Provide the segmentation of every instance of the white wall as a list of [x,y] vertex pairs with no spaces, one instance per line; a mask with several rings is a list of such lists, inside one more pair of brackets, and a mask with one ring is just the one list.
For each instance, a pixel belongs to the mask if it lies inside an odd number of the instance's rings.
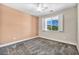
[[77,30],[78,28],[77,39],[77,48],[79,52],[79,3],[77,7],[78,15],[78,20],[77,25],[78,23],[78,27]]
[[57,41],[71,44],[76,45],[77,41],[77,7],[73,7],[66,9],[52,14],[52,15],[43,16],[43,17],[54,16],[59,14],[63,14],[64,16],[64,32],[52,32],[54,31],[50,32],[47,32],[42,30],[42,26],[41,22],[42,20],[40,16],[39,23],[39,36],[42,37],[46,38]]

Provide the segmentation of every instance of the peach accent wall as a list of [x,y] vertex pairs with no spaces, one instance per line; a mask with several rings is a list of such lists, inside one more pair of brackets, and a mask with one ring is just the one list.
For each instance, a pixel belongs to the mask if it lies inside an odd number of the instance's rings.
[[33,24],[32,28],[34,28],[30,30],[32,30],[32,36],[38,35],[38,16],[37,18],[33,16],[32,18],[33,20],[32,21],[32,26]]
[[16,10],[3,5],[0,5],[0,42],[1,44],[4,43],[10,42],[22,39],[31,37],[39,35],[38,34],[38,24],[37,26],[38,21],[38,17],[33,16],[29,14],[26,14],[22,12]]

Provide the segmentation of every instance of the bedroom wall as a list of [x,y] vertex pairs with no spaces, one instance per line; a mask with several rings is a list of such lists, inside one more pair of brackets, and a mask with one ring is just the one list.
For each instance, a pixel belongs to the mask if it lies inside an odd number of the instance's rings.
[[24,13],[20,11],[18,11],[14,9],[8,7],[1,4],[0,7],[0,44],[11,42],[16,41],[27,38],[37,36],[38,34],[38,29],[37,31],[38,27],[37,23],[38,21],[38,17],[33,16],[27,13]]
[[[41,17],[40,16],[39,23],[39,36],[42,37],[46,38],[57,41],[71,44],[76,45],[77,43],[77,7],[73,7],[60,11],[56,12],[51,15],[42,16],[44,17],[55,16],[56,15],[63,14],[64,16],[64,32],[57,32],[49,31],[51,32],[45,31],[43,31],[42,28],[42,23],[41,25],[42,21]],[[44,24],[43,23],[43,25],[44,25]]]
[[78,17],[78,18],[77,22],[78,20],[77,25],[78,25],[77,28],[78,26],[77,31],[78,29],[77,36],[77,48],[79,52],[79,3],[77,7],[78,15],[77,13]]

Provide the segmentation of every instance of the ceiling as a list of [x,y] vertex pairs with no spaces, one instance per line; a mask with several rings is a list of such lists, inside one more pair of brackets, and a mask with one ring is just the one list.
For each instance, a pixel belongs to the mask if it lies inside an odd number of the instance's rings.
[[45,3],[48,8],[46,10],[42,10],[44,11],[42,12],[37,11],[36,6],[37,8],[36,3],[5,3],[4,5],[8,6],[12,8],[14,8],[23,12],[27,13],[27,12],[35,16],[41,16],[53,13],[57,11],[58,11],[69,8],[77,5],[74,3]]

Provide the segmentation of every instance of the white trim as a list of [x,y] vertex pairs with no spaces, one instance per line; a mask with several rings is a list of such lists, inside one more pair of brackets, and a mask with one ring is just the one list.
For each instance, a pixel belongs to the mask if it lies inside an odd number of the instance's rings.
[[16,41],[3,44],[0,45],[0,47],[3,47],[14,44],[24,41],[33,39],[34,38],[39,37],[46,38],[47,39],[56,41],[69,44],[76,45],[78,44],[75,43],[67,42],[55,39],[53,39],[41,36],[36,36],[34,37],[28,38]]
[[46,38],[47,39],[56,41],[69,44],[77,46],[77,44],[76,43],[68,42],[64,41],[51,38],[43,37],[44,36],[40,36],[38,37]]
[[32,39],[37,37],[39,36],[35,36],[35,37],[28,38],[16,41],[3,44],[0,45],[0,47],[3,47],[14,44],[24,41]]

